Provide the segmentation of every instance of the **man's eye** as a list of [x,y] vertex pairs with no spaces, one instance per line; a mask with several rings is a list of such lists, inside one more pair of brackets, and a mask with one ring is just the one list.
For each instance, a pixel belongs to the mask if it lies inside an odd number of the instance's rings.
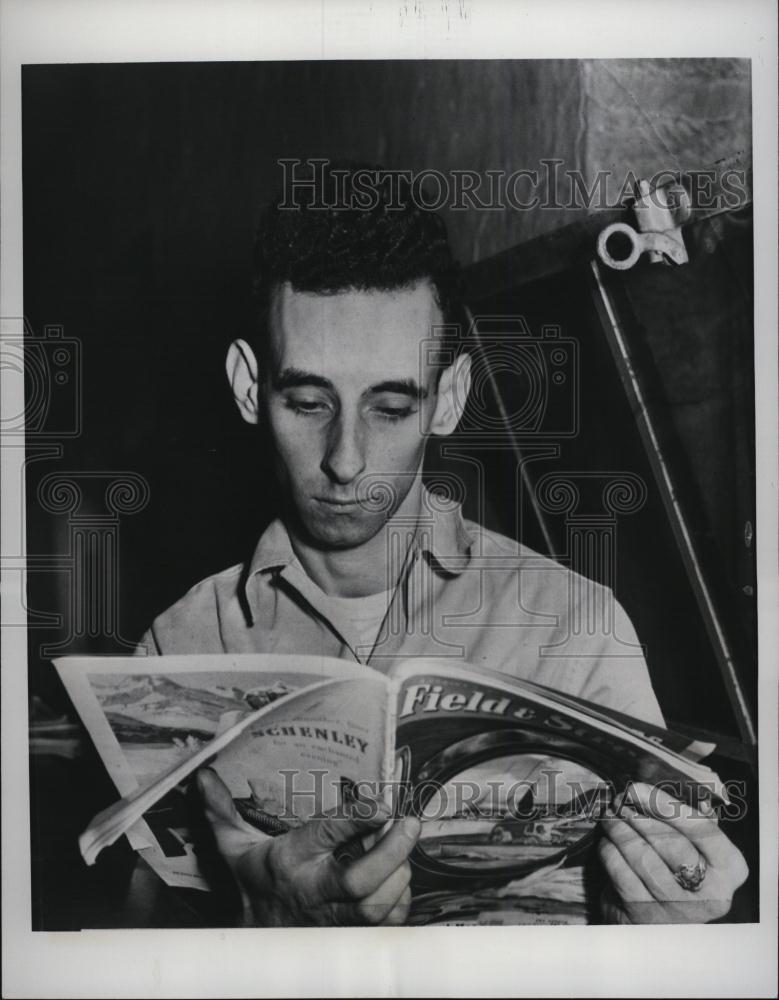
[[295,412],[304,415],[314,415],[327,413],[330,410],[326,403],[318,400],[304,400],[292,398],[286,399],[286,406]]
[[375,412],[383,419],[393,422],[400,420],[409,416],[414,412],[411,407],[407,406],[401,407],[388,407],[384,406],[375,408]]

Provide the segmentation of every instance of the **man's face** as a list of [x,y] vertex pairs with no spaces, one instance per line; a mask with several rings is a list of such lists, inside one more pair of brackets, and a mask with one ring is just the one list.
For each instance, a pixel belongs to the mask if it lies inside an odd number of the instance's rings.
[[[329,295],[294,291],[286,284],[276,291],[271,302],[269,368],[261,377],[280,482],[299,522],[311,541],[326,548],[356,548],[376,535],[405,499],[422,464],[425,439],[436,409],[438,368],[421,360],[420,344],[442,320],[432,286],[425,282],[394,291],[346,291]],[[365,504],[366,484],[385,481],[391,490],[388,504]]]

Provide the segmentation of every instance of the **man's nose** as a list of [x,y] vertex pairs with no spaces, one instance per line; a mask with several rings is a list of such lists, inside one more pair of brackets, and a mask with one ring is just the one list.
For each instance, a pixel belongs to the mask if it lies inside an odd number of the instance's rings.
[[341,414],[331,425],[328,445],[322,465],[323,470],[330,478],[339,483],[346,484],[352,481],[365,469],[364,429],[360,425],[359,418],[350,419]]

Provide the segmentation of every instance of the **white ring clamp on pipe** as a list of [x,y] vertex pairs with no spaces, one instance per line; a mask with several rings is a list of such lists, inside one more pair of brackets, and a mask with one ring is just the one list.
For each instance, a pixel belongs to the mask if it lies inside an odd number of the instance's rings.
[[[616,222],[603,229],[597,239],[597,252],[600,259],[606,266],[618,270],[626,270],[632,268],[638,260],[641,254],[645,248],[639,234],[628,224],[620,222]],[[631,252],[627,257],[622,259],[614,258],[608,250],[607,245],[609,238],[616,233],[622,233],[629,241],[631,245]]]

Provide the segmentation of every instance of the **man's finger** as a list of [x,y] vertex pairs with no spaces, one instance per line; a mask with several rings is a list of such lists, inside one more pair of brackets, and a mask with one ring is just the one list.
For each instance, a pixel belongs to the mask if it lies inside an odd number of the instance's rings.
[[421,827],[419,819],[411,816],[396,822],[382,839],[366,854],[352,863],[343,873],[342,884],[346,892],[354,899],[363,899],[375,891],[397,869],[406,861],[418,838]]
[[376,924],[384,922],[389,913],[393,910],[408,887],[411,876],[410,866],[406,863],[397,868],[375,891],[363,899],[358,905],[358,910],[369,923]]
[[412,896],[410,887],[407,887],[403,892],[393,908],[385,917],[382,922],[383,925],[398,926],[405,924],[410,911]]
[[656,901],[639,877],[631,868],[614,843],[604,837],[598,845],[598,854],[616,892],[620,898],[626,902],[652,903]]
[[354,809],[347,813],[339,811],[320,817],[312,818],[296,831],[299,835],[297,839],[302,849],[314,853],[329,853],[346,842],[359,835],[363,835],[377,830],[391,818],[390,808],[384,803],[375,802],[370,809],[366,807],[363,816]]
[[209,768],[202,768],[196,774],[196,783],[203,803],[205,815],[211,826],[219,850],[228,862],[236,859],[250,847],[269,839],[265,834],[248,824],[238,813],[229,790],[215,771]]
[[647,814],[663,821],[675,829],[691,842],[711,867],[727,868],[734,863],[734,853],[738,851],[718,826],[713,816],[695,809],[670,795],[659,786],[651,786],[644,783],[635,783],[630,786],[629,802],[644,810]]
[[[645,816],[633,816],[625,814],[623,818],[628,825],[644,838],[667,865],[672,874],[678,872],[682,866],[694,867],[704,858],[703,854],[693,842],[668,823]],[[720,831],[720,835],[725,839],[727,847],[725,860],[710,866],[710,873],[706,877],[707,881],[702,885],[699,898],[724,902],[730,900],[733,893],[748,878],[748,869],[741,853]]]
[[626,809],[622,814],[623,821],[648,843],[665,863],[671,872],[675,872],[682,866],[693,866],[699,862],[700,853],[692,842],[669,823],[647,816],[634,815]]
[[619,819],[605,817],[601,822],[603,831],[611,842],[616,847],[631,870],[637,875],[654,899],[663,902],[678,896],[680,889],[668,867],[649,844],[625,822]]

